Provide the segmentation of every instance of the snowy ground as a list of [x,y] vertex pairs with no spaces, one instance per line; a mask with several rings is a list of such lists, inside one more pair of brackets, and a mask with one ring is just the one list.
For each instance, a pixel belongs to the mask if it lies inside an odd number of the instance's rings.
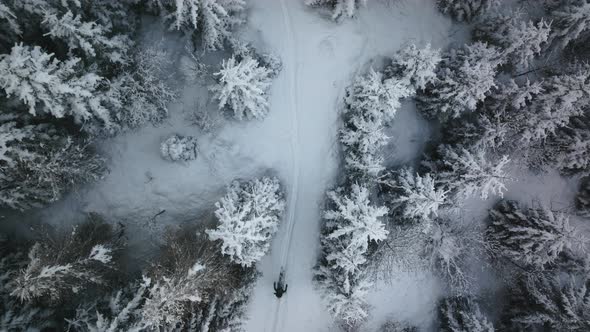
[[[211,211],[214,203],[224,192],[224,186],[233,178],[251,178],[272,170],[284,182],[288,203],[288,211],[273,244],[271,252],[258,266],[263,276],[258,280],[248,313],[247,331],[331,331],[333,324],[312,284],[312,268],[316,261],[319,244],[320,211],[325,191],[331,187],[337,174],[339,162],[337,136],[340,106],[345,88],[356,73],[366,70],[373,60],[391,55],[407,43],[425,44],[432,43],[433,47],[444,47],[455,37],[450,21],[439,14],[431,0],[373,1],[368,8],[361,9],[355,19],[334,23],[296,0],[251,0],[249,22],[243,33],[244,37],[263,50],[280,55],[284,68],[271,89],[271,113],[265,120],[242,123],[227,122],[220,131],[206,135],[187,123],[185,111],[194,109],[196,104],[209,108],[206,89],[197,85],[184,87],[182,102],[172,106],[170,120],[156,128],[150,127],[106,141],[104,147],[110,158],[111,172],[105,180],[71,197],[44,213],[59,223],[81,211],[97,211],[111,220],[122,220],[130,225],[135,242],[146,244],[146,236],[165,225],[195,220],[202,211]],[[376,326],[391,314],[424,325],[424,317],[431,317],[439,287],[429,276],[400,275],[392,284],[377,284],[370,301],[374,308],[371,326]],[[389,163],[409,162],[428,136],[424,121],[419,119],[411,105],[402,109],[391,130]],[[158,147],[162,139],[173,133],[197,136],[200,140],[200,155],[196,161],[184,164],[171,163],[161,159]],[[184,49],[184,40],[177,35],[161,33],[156,21],[144,36],[145,40],[160,40],[177,67]],[[272,283],[277,277],[282,266],[287,272],[288,293],[279,302],[272,293]]]

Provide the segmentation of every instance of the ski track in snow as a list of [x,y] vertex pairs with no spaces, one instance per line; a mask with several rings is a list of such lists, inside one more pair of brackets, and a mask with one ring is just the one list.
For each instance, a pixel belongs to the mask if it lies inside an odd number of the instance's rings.
[[[295,225],[295,215],[299,192],[299,177],[300,173],[299,156],[299,131],[297,93],[298,81],[298,66],[296,62],[297,56],[295,55],[295,50],[294,46],[296,42],[293,32],[291,18],[286,6],[285,0],[280,0],[281,10],[283,18],[283,23],[287,36],[287,45],[290,45],[288,52],[289,57],[287,61],[287,76],[289,84],[286,85],[289,97],[289,111],[292,117],[290,146],[292,155],[293,171],[291,182],[292,184],[289,197],[288,213],[286,224],[287,231],[285,235],[286,239],[283,244],[281,256],[281,269],[284,269],[285,277],[287,276],[287,271],[288,255]],[[282,301],[279,301],[275,311],[273,319],[272,331],[276,331],[282,314],[281,305]]]

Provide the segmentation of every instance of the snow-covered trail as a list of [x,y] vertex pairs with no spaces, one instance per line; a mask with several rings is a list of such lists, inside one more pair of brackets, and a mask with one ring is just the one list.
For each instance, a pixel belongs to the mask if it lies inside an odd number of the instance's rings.
[[[265,121],[265,126],[280,127],[289,138],[289,147],[285,146],[283,154],[290,161],[281,165],[289,168],[278,171],[286,182],[288,204],[287,213],[268,255],[259,265],[262,275],[258,281],[248,311],[247,331],[334,331],[333,323],[313,283],[313,267],[317,260],[321,217],[321,205],[326,191],[332,187],[338,168],[338,146],[339,112],[345,88],[356,73],[365,69],[367,62],[376,57],[390,55],[408,40],[420,44],[431,42],[438,47],[436,40],[448,31],[449,24],[438,16],[427,0],[413,0],[393,6],[377,2],[371,3],[371,8],[361,10],[359,18],[339,23],[334,23],[303,5],[303,1],[287,0],[252,0],[249,21],[253,38],[280,56],[283,62],[283,70],[272,86],[271,115]],[[272,285],[284,266],[286,273],[286,282],[289,286],[288,291],[279,301],[273,294]],[[436,17],[425,22],[416,17],[424,14],[424,7],[428,16]],[[410,133],[413,128],[403,128]]]

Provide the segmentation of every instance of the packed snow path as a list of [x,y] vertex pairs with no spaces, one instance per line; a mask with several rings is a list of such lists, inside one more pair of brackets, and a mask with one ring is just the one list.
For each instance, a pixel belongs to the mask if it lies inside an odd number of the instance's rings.
[[[421,44],[440,38],[449,26],[438,16],[428,0],[411,1],[393,6],[380,3],[371,3],[372,9],[362,10],[359,18],[341,23],[334,23],[319,15],[315,10],[303,7],[302,1],[282,0],[278,1],[256,0],[252,5],[250,26],[261,34],[262,43],[281,56],[284,69],[274,83],[271,101],[271,117],[265,121],[276,121],[275,117],[291,122],[281,125],[290,137],[290,171],[281,173],[287,182],[287,213],[279,231],[275,237],[270,254],[258,265],[263,274],[257,283],[248,313],[247,331],[331,331],[333,322],[313,284],[313,269],[318,253],[322,202],[326,190],[332,187],[338,167],[338,147],[339,111],[345,88],[356,73],[366,69],[368,61],[376,57],[389,55],[409,41]],[[289,290],[280,300],[274,296],[272,285],[284,266]],[[416,129],[416,121],[410,115],[404,128],[393,139],[413,139],[404,135]],[[425,20],[429,16],[436,16],[433,20]],[[432,7],[432,12],[423,9]],[[402,30],[399,34],[391,33]]]

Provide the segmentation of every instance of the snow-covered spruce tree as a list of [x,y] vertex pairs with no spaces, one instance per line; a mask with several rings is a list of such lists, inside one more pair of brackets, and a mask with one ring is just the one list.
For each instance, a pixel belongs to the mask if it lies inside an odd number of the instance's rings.
[[[472,118],[461,118],[462,124],[458,126],[452,122],[448,123],[445,133],[446,138],[454,143],[469,147],[469,150],[476,151],[483,150],[499,154],[508,154],[512,152],[514,140],[521,139],[526,117],[532,116],[527,110],[536,96],[543,92],[542,82],[536,82],[532,83],[528,80],[518,86],[513,80],[509,81],[494,88]],[[525,148],[520,150],[529,150]]]
[[575,202],[576,208],[580,214],[585,215],[590,215],[590,179],[584,178],[581,182],[578,192],[576,195]]
[[243,280],[250,281],[249,276],[254,273],[253,269],[244,268],[232,262],[221,254],[219,243],[208,241],[207,234],[199,230],[195,231],[188,231],[183,229],[170,232],[167,236],[160,257],[150,270],[148,274],[153,283],[148,287],[149,295],[141,309],[142,321],[147,322],[149,327],[153,329],[161,328],[166,329],[189,325],[191,313],[196,311],[199,306],[207,306],[217,295],[224,296],[243,286]]
[[354,184],[348,193],[343,187],[328,193],[329,203],[329,209],[324,212],[325,225],[323,229],[321,242],[322,250],[321,258],[316,268],[315,279],[322,292],[324,300],[335,319],[348,328],[353,328],[368,317],[368,307],[366,296],[370,284],[364,272],[370,244],[375,244],[388,236],[385,226],[380,220],[387,212],[387,208],[375,206],[370,202],[368,188]]
[[438,6],[443,13],[450,15],[458,21],[471,21],[500,5],[500,0],[438,0]]
[[248,119],[262,119],[267,115],[269,108],[268,95],[267,95],[271,82],[271,70],[260,65],[258,61],[250,57],[238,59],[233,55],[231,58],[223,61],[221,70],[214,74],[217,78],[217,84],[212,87],[211,90],[218,101],[220,110],[225,108],[230,110],[235,118],[239,120]]
[[437,72],[437,78],[434,83],[427,84],[425,91],[418,91],[418,105],[420,110],[429,117],[437,117],[442,120],[458,117],[465,112],[473,112],[489,93],[492,88],[496,86],[495,79],[498,65],[504,61],[502,55],[496,47],[477,42],[460,49],[453,49],[445,55]]
[[384,184],[391,191],[388,195],[387,202],[393,205],[394,211],[398,209],[404,218],[415,219],[429,219],[436,216],[439,209],[446,201],[447,190],[437,185],[435,180],[429,172],[422,176],[414,172],[413,169],[407,167],[396,172],[392,181],[388,181]]
[[39,207],[59,199],[68,191],[82,184],[100,179],[106,171],[104,159],[98,155],[88,143],[65,136],[57,128],[50,125],[23,125],[14,121],[0,122],[0,206],[23,210],[35,207]]
[[110,89],[104,94],[109,106],[115,110],[114,115],[117,122],[122,128],[138,128],[147,123],[160,124],[168,115],[168,104],[177,98],[177,92],[163,81],[160,77],[164,76],[166,68],[169,64],[169,56],[166,52],[155,47],[137,50],[133,57],[133,63],[126,67],[125,71],[110,82]]
[[100,301],[90,302],[78,308],[75,317],[68,322],[79,331],[118,331],[122,330],[133,331],[172,330],[177,329],[199,331],[222,330],[226,328],[240,330],[240,319],[250,294],[256,274],[254,269],[244,269],[221,255],[218,244],[207,240],[207,234],[193,227],[183,228],[166,232],[165,241],[160,256],[142,279]]
[[358,7],[366,5],[368,0],[305,0],[306,5],[311,6],[327,6],[332,8],[332,19],[336,20],[342,17],[348,17],[350,18],[354,16],[356,11]]
[[44,18],[41,24],[48,32],[44,34],[54,39],[62,40],[67,46],[70,52],[78,50],[85,56],[89,58],[94,58],[98,56],[104,56],[111,62],[117,64],[125,64],[129,59],[127,54],[132,43],[128,36],[118,35],[111,37],[107,36],[108,32],[107,27],[92,21],[84,21],[80,14],[74,14],[69,10],[63,15],[50,11],[44,14]]
[[590,174],[590,119],[586,116],[581,117],[575,117],[570,120],[569,124],[559,129],[546,141],[545,150],[545,158],[551,166],[557,169],[564,175],[581,174],[586,175]]
[[481,311],[478,305],[473,299],[459,296],[443,299],[439,305],[439,312],[440,332],[494,332],[495,330],[493,325],[485,315]]
[[170,22],[170,29],[181,30],[195,32],[200,38],[205,49],[212,50],[221,49],[225,41],[231,37],[232,29],[243,22],[241,15],[245,8],[245,0],[157,0],[164,12],[165,16]]
[[90,285],[106,285],[109,274],[116,268],[113,254],[120,246],[120,233],[103,221],[101,217],[92,213],[85,222],[75,226],[66,234],[51,235],[48,233],[33,245],[28,254],[28,265],[17,274],[11,289],[10,295],[23,302],[42,301],[53,304],[63,301],[69,296],[76,296]]
[[565,0],[560,2],[558,6],[550,11],[550,18],[552,21],[552,27],[551,40],[554,45],[562,49],[566,47],[590,29],[590,4],[585,0]]
[[547,275],[531,277],[522,277],[511,290],[509,304],[505,314],[509,320],[510,328],[516,330],[588,331],[590,328],[590,282],[586,276],[579,277],[571,276],[563,278]]
[[84,304],[76,309],[75,317],[66,320],[70,329],[81,332],[93,332],[102,331],[106,332],[127,331],[139,332],[147,330],[149,325],[149,321],[142,321],[141,308],[148,295],[147,289],[150,287],[152,281],[148,278],[144,277],[141,282],[134,283],[123,289],[118,291],[102,300],[98,300]]
[[196,159],[197,157],[198,148],[197,139],[191,136],[184,137],[174,134],[169,137],[162,142],[160,148],[161,156],[165,159],[171,161],[188,161]]
[[549,39],[551,28],[551,24],[542,19],[538,22],[526,21],[522,18],[522,12],[518,11],[507,14],[498,14],[488,16],[476,27],[475,34],[476,37],[493,45],[500,47],[507,57],[508,62],[516,69],[527,69],[532,60],[542,52],[542,49]]
[[9,243],[0,237],[0,253],[2,258],[0,258],[0,331],[38,331],[44,328],[50,328],[53,322],[50,317],[53,312],[48,309],[42,309],[20,301],[9,295],[13,284],[19,272],[19,270],[26,267],[26,257],[14,243]]
[[96,74],[88,73],[80,75],[77,67],[80,60],[76,58],[71,58],[65,61],[58,60],[51,54],[45,52],[38,46],[33,47],[17,44],[12,49],[10,54],[0,54],[0,87],[8,97],[12,97],[20,101],[27,106],[30,114],[36,115],[44,113],[60,118],[71,115],[79,124],[91,120],[98,120],[106,127],[114,126],[109,112],[104,106],[97,91],[103,79]]
[[381,332],[419,332],[418,328],[409,324],[404,322],[400,322],[392,320],[389,320],[382,324],[378,331]]
[[269,249],[271,239],[277,229],[282,215],[285,209],[285,202],[278,178],[264,177],[244,182],[234,181],[228,188],[228,192],[217,204],[215,214],[220,223],[216,229],[206,231],[212,241],[222,240],[221,252],[225,255],[229,255],[231,260],[245,267],[251,266],[263,257]]
[[590,101],[590,65],[580,65],[568,68],[565,74],[552,76],[544,80],[542,84],[542,89],[543,93],[538,94],[532,101],[529,110],[523,118],[524,122],[521,134],[521,141],[525,143],[542,141],[550,135],[555,134],[556,130],[567,125],[572,117],[583,115],[585,107]]
[[490,194],[496,195],[502,197],[505,190],[505,182],[510,180],[506,172],[506,167],[510,160],[505,156],[496,161],[488,159],[485,152],[481,150],[473,153],[460,146],[455,147],[447,145],[441,145],[438,149],[438,154],[434,169],[437,173],[438,181],[449,189],[451,193],[458,195],[465,198],[476,196],[484,200],[488,198]]
[[382,206],[374,206],[369,199],[369,190],[364,186],[353,184],[349,192],[344,191],[344,187],[327,193],[333,208],[324,212],[324,218],[326,222],[325,229],[326,233],[322,240],[323,245],[331,251],[325,258],[333,269],[340,269],[348,273],[354,273],[358,267],[366,262],[366,256],[371,242],[377,242],[385,239],[388,233],[381,218],[387,214],[388,209]]
[[498,254],[509,259],[518,264],[528,265],[541,269],[555,262],[563,251],[572,249],[581,238],[577,235],[574,228],[570,226],[568,216],[562,213],[552,211],[546,207],[522,208],[514,201],[502,201],[489,212],[490,222],[486,236],[491,248]]
[[382,131],[386,121],[392,120],[401,105],[400,99],[411,96],[415,92],[407,81],[399,80],[395,78],[384,78],[383,73],[371,70],[368,74],[357,77],[353,83],[347,90],[347,95],[345,100],[346,108],[344,127],[340,133],[340,140],[345,152],[345,168],[360,176],[374,176],[383,170],[382,159],[379,153],[380,148],[386,144],[387,138]]
[[316,268],[314,279],[315,279],[320,290],[324,301],[329,311],[337,322],[345,330],[353,330],[366,320],[369,315],[369,305],[367,301],[367,294],[371,286],[371,282],[369,282],[363,272],[359,270],[354,273],[343,273],[328,267],[320,262],[320,266]]
[[414,91],[420,90],[424,90],[428,84],[434,83],[436,76],[436,68],[442,59],[441,54],[439,49],[432,49],[430,44],[425,45],[423,48],[419,48],[412,44],[395,53],[397,54],[392,58],[390,66],[385,69],[385,73],[389,76],[394,77],[403,81],[410,81]]

